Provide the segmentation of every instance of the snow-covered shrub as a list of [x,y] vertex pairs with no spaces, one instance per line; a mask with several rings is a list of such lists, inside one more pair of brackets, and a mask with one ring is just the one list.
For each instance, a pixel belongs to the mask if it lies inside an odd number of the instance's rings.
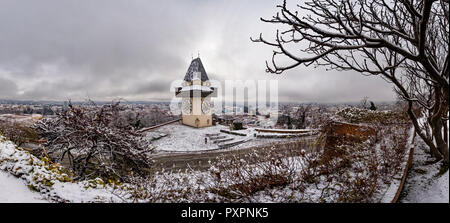
[[[404,160],[410,125],[407,123],[401,123],[386,125],[382,125],[374,120],[373,123],[375,127],[376,131],[366,137],[361,137],[364,141],[358,140],[354,140],[354,137],[340,137],[339,140],[327,140],[336,136],[328,133],[322,136],[325,142],[325,145],[317,163],[309,163],[309,169],[315,168],[319,169],[318,174],[313,182],[318,182],[317,185],[327,182],[326,186],[317,186],[323,190],[327,195],[325,201],[334,202],[376,202],[378,197],[377,194],[389,183],[392,178],[401,168],[401,164]],[[357,132],[356,136],[366,136]]]
[[198,171],[189,170],[174,172],[168,172],[163,170],[163,171],[145,177],[137,176],[132,177],[129,184],[130,186],[129,195],[133,202],[168,203],[172,203],[176,202],[180,203],[193,202],[220,202],[222,201],[218,196],[211,193],[206,190],[207,185],[209,185],[210,177],[207,173]]
[[259,191],[264,190],[269,188],[282,187],[292,183],[296,168],[296,162],[292,159],[286,159],[286,154],[278,152],[276,147],[272,147],[268,149],[260,151],[255,150],[251,153],[239,155],[235,155],[229,158],[223,156],[219,157],[217,162],[210,169],[210,173],[213,178],[212,184],[210,187],[210,191],[219,195],[227,199],[241,199],[252,195]]
[[[205,172],[195,171],[191,169],[177,172],[169,172],[163,171],[144,178],[139,176],[135,177],[130,181],[131,189],[131,197],[136,202],[258,202],[253,196],[262,191],[273,189],[283,190],[284,187],[297,187],[298,180],[293,179],[298,175],[294,172],[301,169],[299,162],[300,158],[290,157],[289,152],[281,152],[274,147],[268,147],[263,150],[256,150],[248,154],[237,155],[230,157],[221,156],[217,158],[217,162],[211,162],[209,170]],[[291,149],[294,149],[294,145],[290,144]],[[289,197],[289,195],[281,195],[285,197]]]
[[67,109],[58,114],[56,118],[47,118],[42,120],[36,124],[36,128],[47,141],[45,145],[47,148],[47,153],[53,161],[59,162],[64,161],[68,163],[75,174],[79,177],[101,177],[107,179],[113,179],[115,178],[123,180],[132,172],[139,173],[145,173],[145,169],[150,167],[152,162],[148,155],[153,149],[143,135],[132,126],[120,123],[118,117],[119,113],[126,109],[118,103],[108,104],[101,106],[97,106],[92,102],[91,104],[76,106],[70,103]]
[[53,163],[46,157],[40,159],[12,143],[0,135],[0,170],[5,171],[23,180],[26,185],[32,190],[39,192],[49,201],[60,202],[132,202],[126,198],[129,198],[130,185],[111,180],[105,181],[99,178],[81,181],[75,181],[72,173],[58,164]]
[[[0,170],[6,171],[17,177],[18,177],[24,180],[30,189],[46,194],[52,190],[51,187],[57,182],[72,182],[72,174],[61,167],[60,165],[51,163],[47,158],[39,159],[28,152],[18,147],[10,141],[7,141],[4,137],[0,136]],[[56,196],[51,198],[61,202]]]
[[346,107],[339,110],[335,113],[347,122],[356,123],[369,123],[386,124],[406,122],[409,118],[404,113],[392,111],[381,111],[375,110],[365,109],[354,107]]

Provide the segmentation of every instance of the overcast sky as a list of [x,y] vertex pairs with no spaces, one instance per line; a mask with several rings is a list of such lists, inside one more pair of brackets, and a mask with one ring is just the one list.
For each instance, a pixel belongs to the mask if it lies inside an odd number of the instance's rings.
[[298,67],[281,75],[265,74],[265,61],[271,58],[271,48],[250,41],[250,36],[257,37],[261,31],[267,38],[274,36],[274,27],[259,20],[260,16],[267,18],[275,14],[277,1],[245,0],[180,0],[176,1],[124,0],[42,0],[38,1],[14,0],[0,0],[0,98],[8,99],[61,100],[83,100],[88,97],[97,100],[108,100],[122,98],[129,100],[169,100],[173,93],[169,91],[171,82],[183,78],[191,60],[191,56],[197,57],[198,51],[210,79],[221,80],[242,80],[277,79],[279,83],[279,101],[311,102],[342,102],[359,101],[365,96],[374,101],[389,101],[395,99],[391,85],[378,77],[366,77],[353,72],[326,71],[324,69],[309,67]]

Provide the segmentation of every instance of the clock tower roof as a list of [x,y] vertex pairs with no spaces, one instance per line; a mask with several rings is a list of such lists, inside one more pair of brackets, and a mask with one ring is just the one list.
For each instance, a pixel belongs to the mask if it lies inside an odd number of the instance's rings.
[[202,82],[209,80],[209,79],[201,61],[200,57],[193,59],[188,69],[184,78],[184,81],[188,81],[190,82],[193,80],[194,76],[194,72],[199,72],[200,74],[200,78]]

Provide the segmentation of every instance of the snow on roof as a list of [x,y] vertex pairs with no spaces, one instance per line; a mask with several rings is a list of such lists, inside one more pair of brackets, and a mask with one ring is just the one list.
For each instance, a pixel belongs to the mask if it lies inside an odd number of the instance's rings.
[[195,90],[203,91],[207,92],[211,92],[214,90],[211,87],[198,85],[189,85],[191,86],[187,86],[181,87],[183,88],[179,91],[181,92],[185,92]]

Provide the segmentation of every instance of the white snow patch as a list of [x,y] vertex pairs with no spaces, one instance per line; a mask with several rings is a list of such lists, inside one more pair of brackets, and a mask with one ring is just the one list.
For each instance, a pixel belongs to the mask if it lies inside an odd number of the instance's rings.
[[437,176],[442,162],[432,163],[433,159],[430,154],[425,152],[427,149],[420,137],[416,137],[416,148],[414,152],[414,159],[413,164],[406,181],[403,197],[398,201],[404,203],[449,203],[449,171],[447,170],[444,174]]
[[127,202],[118,197],[113,194],[113,189],[109,187],[105,187],[98,185],[97,186],[101,188],[85,188],[84,184],[88,185],[85,181],[83,182],[74,183],[68,182],[58,182],[54,184],[52,188],[54,193],[60,197],[70,202],[77,203],[108,202],[106,203],[112,202],[114,203]]
[[5,172],[0,170],[0,203],[45,203],[49,201],[44,200],[40,194],[32,191],[25,185],[23,181]]
[[[214,139],[208,139],[206,144],[205,142],[206,134],[218,134],[232,140],[225,142],[227,143],[231,143],[239,141],[246,141],[246,142],[232,147],[232,149],[239,149],[271,144],[276,142],[294,140],[285,138],[277,139],[276,138],[268,139],[256,138],[254,134],[258,132],[254,128],[250,128],[243,130],[237,130],[232,132],[243,133],[247,136],[234,135],[221,132],[219,130],[229,130],[228,126],[219,125],[201,128],[195,128],[180,124],[175,123],[169,125],[163,126],[147,133],[147,137],[151,140],[153,139],[152,144],[156,146],[156,150],[160,152],[189,152],[214,150],[219,148],[218,144],[213,143]],[[159,136],[162,134],[164,137],[158,139],[154,136]]]

